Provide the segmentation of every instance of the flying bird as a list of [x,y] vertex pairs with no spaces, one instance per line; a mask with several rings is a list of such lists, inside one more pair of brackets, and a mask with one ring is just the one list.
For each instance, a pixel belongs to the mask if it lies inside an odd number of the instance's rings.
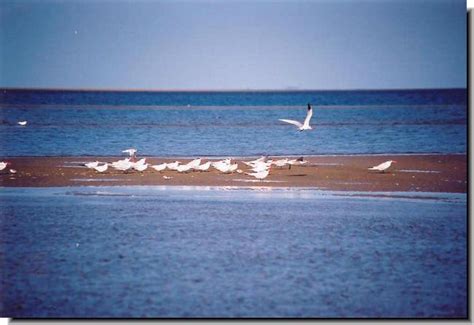
[[135,155],[137,151],[137,149],[131,148],[129,149],[124,150],[121,152],[125,153],[128,153],[130,157],[131,157]]
[[379,171],[383,173],[390,167],[392,163],[396,163],[397,162],[393,160],[389,160],[376,166],[368,168],[368,170],[375,171]]
[[305,119],[303,123],[302,123],[298,121],[286,119],[279,119],[280,121],[295,125],[297,128],[298,126],[299,131],[309,130],[313,129],[312,128],[309,123],[313,114],[312,109],[312,107],[310,103],[308,103],[307,110],[307,114]]
[[20,121],[19,120],[18,125],[22,126],[26,126],[27,125],[27,121],[26,120],[24,121]]

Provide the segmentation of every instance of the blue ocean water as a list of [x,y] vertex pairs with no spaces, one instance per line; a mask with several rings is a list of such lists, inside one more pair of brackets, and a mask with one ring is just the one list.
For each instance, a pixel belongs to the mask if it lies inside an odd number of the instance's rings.
[[0,252],[1,267],[0,288],[1,294],[0,315],[12,317],[416,317],[466,318],[467,314],[466,194],[433,193],[387,193],[382,198],[375,193],[343,193],[308,190],[261,189],[257,190],[178,187],[72,187],[47,189],[19,188],[2,189]]
[[[141,155],[158,156],[247,156],[264,154],[269,155],[366,154],[383,153],[466,153],[467,115],[467,91],[463,89],[372,91],[323,91],[173,92],[121,92],[4,90],[0,90],[0,156],[42,156],[119,155],[124,148],[136,147]],[[304,120],[307,102],[312,102],[314,112],[312,124],[315,129],[310,132],[299,132],[292,126],[277,120],[282,118]],[[28,120],[28,125],[24,128],[16,124],[21,120]]]

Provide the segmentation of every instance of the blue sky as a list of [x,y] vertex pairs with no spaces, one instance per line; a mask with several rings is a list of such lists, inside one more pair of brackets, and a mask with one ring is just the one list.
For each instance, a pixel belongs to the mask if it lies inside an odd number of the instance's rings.
[[0,25],[0,87],[142,89],[284,89],[288,88],[315,89],[445,88],[466,86],[466,2],[461,0],[299,1],[113,1],[1,1]]

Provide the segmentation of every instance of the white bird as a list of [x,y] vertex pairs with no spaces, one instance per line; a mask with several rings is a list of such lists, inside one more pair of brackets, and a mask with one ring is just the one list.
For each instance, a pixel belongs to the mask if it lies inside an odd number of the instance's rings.
[[177,170],[178,164],[179,166],[180,161],[176,161],[172,163],[167,163],[167,168],[171,170]]
[[253,167],[251,170],[254,172],[259,172],[264,171],[270,168],[270,167],[272,163],[271,161],[267,162],[261,162]]
[[201,162],[201,158],[196,158],[198,159],[195,159],[186,164],[186,165],[190,166],[191,169],[195,169],[199,166]]
[[137,164],[139,165],[134,165],[133,168],[134,169],[140,172],[142,172],[146,170],[148,166],[148,164]]
[[220,161],[219,162],[215,162],[211,163],[212,167],[213,167],[219,171],[226,170],[227,170],[230,165],[224,162]]
[[231,159],[229,158],[226,159],[214,162],[211,163],[211,167],[212,165],[215,169],[219,170],[223,169],[227,169],[231,164]]
[[21,126],[26,126],[27,125],[27,121],[26,120],[24,121],[20,121],[17,123]]
[[191,170],[193,168],[188,164],[184,164],[186,165],[181,165],[177,166],[177,169],[176,170],[181,173],[183,172],[187,172]]
[[132,148],[128,149],[121,151],[124,153],[128,153],[130,157],[134,156],[136,154],[137,150],[138,149]]
[[99,161],[94,161],[96,162],[90,162],[83,164],[88,168],[93,168],[98,166],[99,165]]
[[13,169],[9,169],[9,172],[12,174],[16,174],[17,172],[17,170]]
[[247,161],[249,162],[241,161],[248,166],[252,166],[256,164],[256,163],[263,162],[265,161],[267,157],[263,156],[261,156],[261,157],[252,161]]
[[221,164],[217,164],[219,165],[213,167],[216,168],[216,169],[223,173],[231,173],[237,170],[238,166],[238,165],[236,162],[235,164],[227,165]]
[[155,165],[150,166],[155,170],[159,172],[160,172],[166,169],[167,165],[166,163],[161,163],[163,164]]
[[247,175],[252,176],[258,179],[262,180],[266,178],[269,175],[270,169],[267,170],[254,173],[246,173]]
[[110,163],[109,165],[117,169],[117,167],[122,166],[126,166],[130,164],[131,164],[130,159],[131,158],[127,158],[120,160]]
[[129,161],[120,161],[122,162],[118,162],[112,163],[112,165],[116,170],[125,171],[129,170],[130,169],[135,165]]
[[229,158],[224,159],[219,161],[213,162],[210,164],[214,167],[216,165],[230,165],[231,163],[231,159]]
[[292,159],[287,162],[290,165],[302,165],[307,163],[308,162],[304,160],[303,157],[301,157],[297,159]]
[[7,166],[9,163],[7,162],[2,162],[4,161],[0,162],[0,171],[4,170]]
[[132,166],[137,166],[144,165],[146,162],[146,158],[143,158],[137,161],[132,163],[134,165]]
[[313,113],[312,111],[312,107],[310,103],[308,103],[307,114],[303,124],[301,122],[293,120],[285,119],[279,119],[280,121],[295,125],[296,126],[298,127],[299,131],[310,130],[313,128],[309,125]]
[[384,172],[390,167],[392,163],[396,163],[397,162],[393,160],[389,160],[376,166],[368,168],[369,170],[374,171],[379,171]]
[[288,164],[288,158],[284,158],[284,159],[277,160],[272,162],[272,164],[276,166],[277,167],[283,167]]
[[101,173],[106,171],[108,169],[108,165],[106,162],[105,164],[101,166],[97,166],[93,167],[94,171],[95,169],[96,171]]
[[130,162],[130,158],[124,158],[126,159],[119,160],[111,163],[112,166],[116,164],[122,164],[126,162]]
[[205,163],[196,167],[195,169],[199,171],[206,171],[210,168],[211,164],[211,162],[209,161]]
[[230,165],[227,172],[230,172],[231,173],[237,170],[238,166],[238,164],[236,163],[231,165]]

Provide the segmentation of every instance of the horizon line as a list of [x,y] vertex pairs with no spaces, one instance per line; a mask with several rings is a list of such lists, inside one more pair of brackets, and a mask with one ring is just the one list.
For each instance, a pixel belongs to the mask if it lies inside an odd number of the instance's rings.
[[412,90],[467,90],[467,87],[436,87],[432,88],[426,87],[402,88],[341,88],[337,89],[333,88],[322,89],[302,88],[278,88],[274,89],[268,88],[247,88],[213,89],[181,89],[177,88],[165,89],[135,88],[85,88],[63,87],[56,88],[52,87],[6,87],[0,86],[0,91],[60,91],[83,92],[299,92],[322,91],[389,91]]

